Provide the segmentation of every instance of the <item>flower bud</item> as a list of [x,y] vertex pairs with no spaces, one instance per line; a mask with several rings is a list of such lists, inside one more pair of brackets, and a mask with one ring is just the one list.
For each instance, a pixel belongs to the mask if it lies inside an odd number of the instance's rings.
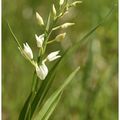
[[36,72],[38,77],[42,80],[44,80],[46,77],[48,73],[48,69],[44,62],[40,65],[41,66],[36,65]]
[[55,40],[59,42],[63,40],[65,38],[66,34],[67,33],[63,33],[58,35],[57,35],[55,39]]
[[56,10],[54,4],[53,5],[52,10],[54,17],[56,16]]
[[78,4],[82,3],[82,1],[76,1],[72,3],[71,6],[76,6]]
[[65,24],[61,25],[61,29],[62,27],[63,29],[73,25],[76,23],[63,23]]
[[35,33],[35,37],[37,42],[37,47],[41,48],[43,44],[44,40],[44,34],[43,34],[39,36],[38,37]]
[[58,55],[60,51],[54,51],[56,52],[51,52],[47,57],[48,62],[49,61],[52,61],[57,59],[62,56]]
[[38,22],[38,23],[41,27],[42,24],[43,26],[44,24],[42,17],[38,14],[40,13],[36,12],[36,18]]
[[23,50],[25,54],[29,59],[33,59],[33,54],[31,49],[27,43],[22,45],[24,46],[24,49]]
[[60,6],[64,4],[64,0],[60,0],[59,3]]

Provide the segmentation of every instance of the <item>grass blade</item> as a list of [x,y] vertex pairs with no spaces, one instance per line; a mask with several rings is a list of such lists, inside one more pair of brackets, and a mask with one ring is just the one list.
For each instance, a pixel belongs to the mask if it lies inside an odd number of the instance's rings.
[[87,33],[82,37],[84,38],[82,38],[77,41],[76,42],[73,46],[69,49],[68,54],[74,51],[80,47],[78,46],[81,46],[85,44],[90,40],[86,39],[90,37],[89,36],[93,33],[101,26],[106,22],[111,15],[114,9],[114,3],[112,7],[110,10],[106,15],[101,21],[100,23],[99,23],[95,26]]
[[[48,120],[50,116],[56,107],[61,97],[62,93],[62,91],[59,95],[58,93],[58,96],[55,97],[57,98],[52,101],[51,97],[47,100],[42,109],[37,115],[34,120]],[[44,108],[48,108],[48,109],[44,109]],[[49,105],[49,108],[48,107]],[[47,110],[47,111],[46,112],[46,110]],[[45,113],[44,114],[44,112],[45,112]]]
[[43,119],[48,120],[51,115],[55,109],[57,105],[61,98],[62,94],[62,91],[59,96],[58,94],[58,96],[55,101],[51,106],[50,108]]
[[12,30],[12,29],[9,23],[7,23],[8,25],[8,27],[12,35],[15,40],[16,44],[17,42],[18,47],[22,48],[17,38]]
[[38,115],[35,119],[36,120],[46,120],[49,118],[46,114],[46,113],[50,116],[49,112],[48,114],[49,109],[54,109],[51,107],[56,107],[51,105],[54,104],[55,101],[64,89],[70,82],[74,77],[77,73],[79,71],[80,67],[79,67],[77,68],[72,72],[61,86],[54,92],[46,102],[40,111]]
[[20,113],[18,120],[24,120],[26,115],[26,113],[28,109],[29,103],[32,95],[31,92],[27,99]]

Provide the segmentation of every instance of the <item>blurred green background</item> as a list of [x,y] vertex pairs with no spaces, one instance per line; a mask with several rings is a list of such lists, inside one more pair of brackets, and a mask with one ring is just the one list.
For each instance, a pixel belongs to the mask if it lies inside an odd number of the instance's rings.
[[[117,120],[118,118],[118,51],[118,16],[117,1],[103,0],[84,0],[83,3],[72,9],[70,9],[69,13],[63,18],[58,23],[69,22],[75,22],[76,25],[65,30],[67,33],[65,40],[60,43],[56,43],[48,48],[48,53],[52,51],[62,49],[64,50],[73,44],[78,40],[82,38],[92,28],[101,21],[111,8],[113,3],[115,4],[114,10],[108,20],[100,27],[88,38],[89,42],[80,47],[76,52],[72,53],[59,69],[50,93],[49,94],[53,92],[64,80],[67,76],[76,66],[80,65],[81,69],[79,73],[76,77],[66,89],[59,104],[50,119],[53,120]],[[42,17],[46,20],[52,3],[58,4],[56,3],[59,1],[45,0],[4,0],[2,2],[2,110],[3,120],[16,120],[27,96],[29,92],[32,82],[32,76],[34,69],[21,55],[13,38],[11,35],[7,25],[8,20],[15,34],[19,40],[21,44],[27,41],[35,53],[37,50],[34,35],[36,33],[41,35],[42,31],[39,27],[36,22],[35,16],[35,12],[38,11]],[[57,35],[58,33],[53,34]]]

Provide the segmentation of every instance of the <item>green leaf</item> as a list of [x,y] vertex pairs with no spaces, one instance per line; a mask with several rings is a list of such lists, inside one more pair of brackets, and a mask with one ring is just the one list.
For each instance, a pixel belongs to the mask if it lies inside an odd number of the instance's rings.
[[50,11],[48,18],[46,28],[47,32],[49,30],[50,24],[51,13]]
[[93,52],[92,47],[93,41],[92,39],[89,43],[89,44],[88,48],[89,46],[88,51],[88,56],[84,67],[83,72],[84,73],[82,79],[82,87],[86,88],[87,86],[87,81],[90,77],[92,71],[93,63]]
[[61,97],[62,93],[61,91],[61,93],[57,95],[55,99],[51,98],[54,96],[51,96],[46,102],[41,110],[36,116],[34,120],[48,120],[50,116],[53,112],[57,105]]
[[61,98],[62,94],[62,91],[59,96],[58,94],[58,96],[55,101],[55,103],[54,101],[50,108],[46,114],[44,119],[47,120],[48,120],[51,115],[55,109],[57,105]]
[[20,120],[24,120],[26,115],[26,113],[28,110],[29,103],[32,96],[32,94],[31,92],[27,99],[21,111],[18,119]]
[[18,47],[22,48],[17,38],[13,32],[11,26],[10,27],[9,23],[7,23],[10,31],[12,35],[15,40],[16,44],[17,42]]
[[50,97],[43,106],[42,108],[36,117],[35,120],[47,120],[50,116],[52,113],[50,110],[54,110],[55,108],[54,104],[55,105],[56,105],[56,101],[57,101],[59,96],[62,92],[64,89],[70,82],[74,77],[80,68],[79,66],[78,68],[73,71],[68,77],[65,81],[61,86],[61,87],[58,88]]
[[70,54],[76,50],[81,46],[85,44],[90,40],[88,39],[92,33],[93,33],[101,26],[106,22],[111,15],[114,9],[114,3],[112,7],[110,10],[102,20],[95,26],[87,33],[80,39],[77,41],[76,42],[72,47],[70,47],[67,54]]

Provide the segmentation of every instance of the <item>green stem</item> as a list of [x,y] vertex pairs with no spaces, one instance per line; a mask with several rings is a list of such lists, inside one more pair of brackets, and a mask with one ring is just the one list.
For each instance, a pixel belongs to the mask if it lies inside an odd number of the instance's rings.
[[34,92],[35,86],[34,88],[35,84],[35,78],[36,74],[34,70],[33,78],[32,82],[31,91]]
[[47,44],[52,44],[50,43],[56,42],[55,38],[54,40],[48,41]]

